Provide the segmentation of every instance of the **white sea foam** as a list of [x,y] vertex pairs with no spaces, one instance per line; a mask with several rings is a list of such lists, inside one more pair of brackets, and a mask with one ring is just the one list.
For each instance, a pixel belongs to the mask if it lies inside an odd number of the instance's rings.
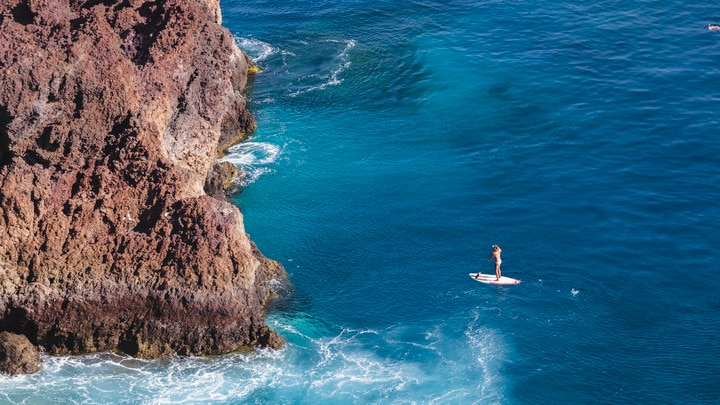
[[228,148],[227,155],[220,160],[227,161],[243,169],[247,176],[241,185],[244,186],[253,182],[263,174],[272,171],[271,165],[274,163],[280,154],[280,147],[271,143],[261,142],[244,142]]
[[[312,349],[310,357],[315,359],[306,370],[309,378],[304,384],[305,389],[304,398],[311,398],[320,401],[331,399],[335,401],[366,402],[389,401],[395,403],[419,403],[471,402],[476,400],[479,392],[483,399],[497,400],[500,392],[497,387],[500,366],[504,357],[504,345],[493,330],[482,327],[475,327],[477,317],[465,332],[465,341],[458,341],[448,336],[447,325],[439,325],[428,330],[418,330],[414,327],[393,327],[386,330],[357,330],[346,328],[333,337],[320,336],[302,344]],[[465,381],[469,376],[480,379],[479,386],[462,384],[459,388],[447,391],[447,381]],[[295,318],[290,322],[298,325],[298,329],[304,329],[309,320]],[[476,357],[478,363],[467,363],[468,350]],[[407,397],[409,391],[420,396]],[[291,346],[290,351],[302,348]],[[423,341],[416,341],[417,337],[421,337]]]
[[[341,40],[334,39],[320,40],[314,43],[310,43],[306,41],[296,41],[293,46],[300,46],[299,50],[292,51],[278,47],[257,39],[234,36],[235,40],[238,45],[250,58],[253,62],[264,70],[273,71],[280,74],[279,80],[287,80],[287,96],[293,97],[310,92],[322,90],[330,86],[336,86],[343,83],[342,75],[351,65],[351,50],[357,46],[357,41],[353,39]],[[329,63],[312,66],[316,69],[311,74],[300,68],[303,64],[298,65],[298,55],[314,54],[318,52],[329,59]],[[271,96],[259,98],[253,101],[261,103],[275,103],[275,98]]]
[[360,401],[371,399],[400,399],[406,386],[418,384],[422,381],[428,379],[428,375],[422,370],[420,364],[382,356],[367,347],[365,340],[376,341],[382,345],[383,339],[380,332],[371,330],[355,330],[345,329],[335,337],[318,339],[314,342],[317,346],[319,360],[311,370],[312,379],[308,388],[308,396],[323,400],[331,399]]
[[479,320],[478,314],[473,321],[469,324],[465,334],[468,340],[468,346],[470,347],[479,367],[482,369],[479,388],[480,398],[497,398],[501,394],[497,391],[497,387],[502,385],[501,376],[499,370],[505,355],[506,350],[502,341],[493,330],[487,328],[481,325],[478,326]]
[[288,343],[280,350],[257,349],[251,352],[212,357],[177,357],[155,360],[142,360],[107,353],[76,357],[43,357],[46,364],[39,374],[0,381],[6,389],[0,396],[2,403],[141,403],[145,404],[222,403],[445,403],[500,402],[498,370],[504,355],[504,345],[494,331],[480,325],[476,317],[461,336],[457,334],[457,325],[440,324],[428,329],[418,326],[397,326],[379,330],[343,328],[334,332],[321,321],[298,312],[286,317],[270,316],[269,323],[287,339]]
[[281,52],[280,49],[260,40],[252,38],[247,38],[236,36],[234,36],[235,41],[239,48],[241,48],[250,58],[256,65],[266,60],[273,55]]

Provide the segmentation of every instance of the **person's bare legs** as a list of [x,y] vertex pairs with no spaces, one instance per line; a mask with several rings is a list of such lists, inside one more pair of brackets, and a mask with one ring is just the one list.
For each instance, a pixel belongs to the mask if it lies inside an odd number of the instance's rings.
[[500,263],[496,263],[495,268],[496,277],[496,281],[499,281],[501,277]]

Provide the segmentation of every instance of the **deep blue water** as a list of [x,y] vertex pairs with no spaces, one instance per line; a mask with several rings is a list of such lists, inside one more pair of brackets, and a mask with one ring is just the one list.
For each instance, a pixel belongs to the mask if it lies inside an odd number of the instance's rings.
[[[266,255],[284,263],[293,286],[271,309],[268,322],[289,341],[284,349],[210,358],[182,358],[148,362],[104,354],[71,358],[45,358],[45,369],[37,375],[0,380],[0,403],[391,403],[480,404],[623,403],[720,403],[720,236],[717,230],[720,219],[720,32],[709,32],[704,25],[720,21],[718,3],[640,0],[583,2],[507,1],[223,1],[223,23],[263,71],[256,76],[247,96],[260,128],[250,141],[235,148],[227,158],[249,171],[250,181],[234,201],[245,214],[246,230]],[[473,282],[466,273],[493,269],[486,261],[494,242],[503,247],[503,274],[524,280],[519,286],[499,287]]]

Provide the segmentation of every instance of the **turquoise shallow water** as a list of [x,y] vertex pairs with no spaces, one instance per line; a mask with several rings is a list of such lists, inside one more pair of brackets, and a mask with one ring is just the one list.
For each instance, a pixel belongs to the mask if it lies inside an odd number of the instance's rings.
[[[25,403],[436,403],[719,403],[720,321],[719,189],[720,33],[706,31],[705,24],[720,21],[720,13],[714,2],[604,1],[582,4],[529,1],[379,1],[287,2],[269,1],[223,2],[224,23],[263,71],[257,75],[247,95],[260,127],[250,141],[235,148],[227,158],[251,173],[246,189],[232,200],[244,211],[246,228],[263,252],[285,264],[293,285],[271,309],[268,322],[289,341],[285,349],[200,359],[174,359],[146,362],[103,354],[76,358],[46,358],[46,368],[39,375],[1,380],[0,402]],[[493,242],[503,247],[503,273],[524,281],[513,287],[484,286],[469,279],[467,273],[482,269]]]

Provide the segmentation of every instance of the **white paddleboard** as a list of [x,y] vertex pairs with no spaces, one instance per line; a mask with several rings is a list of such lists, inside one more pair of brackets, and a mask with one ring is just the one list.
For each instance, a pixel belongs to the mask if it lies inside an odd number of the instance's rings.
[[521,283],[521,281],[513,278],[503,276],[498,280],[496,280],[496,274],[469,273],[469,276],[476,281],[487,284],[502,285],[512,285]]

